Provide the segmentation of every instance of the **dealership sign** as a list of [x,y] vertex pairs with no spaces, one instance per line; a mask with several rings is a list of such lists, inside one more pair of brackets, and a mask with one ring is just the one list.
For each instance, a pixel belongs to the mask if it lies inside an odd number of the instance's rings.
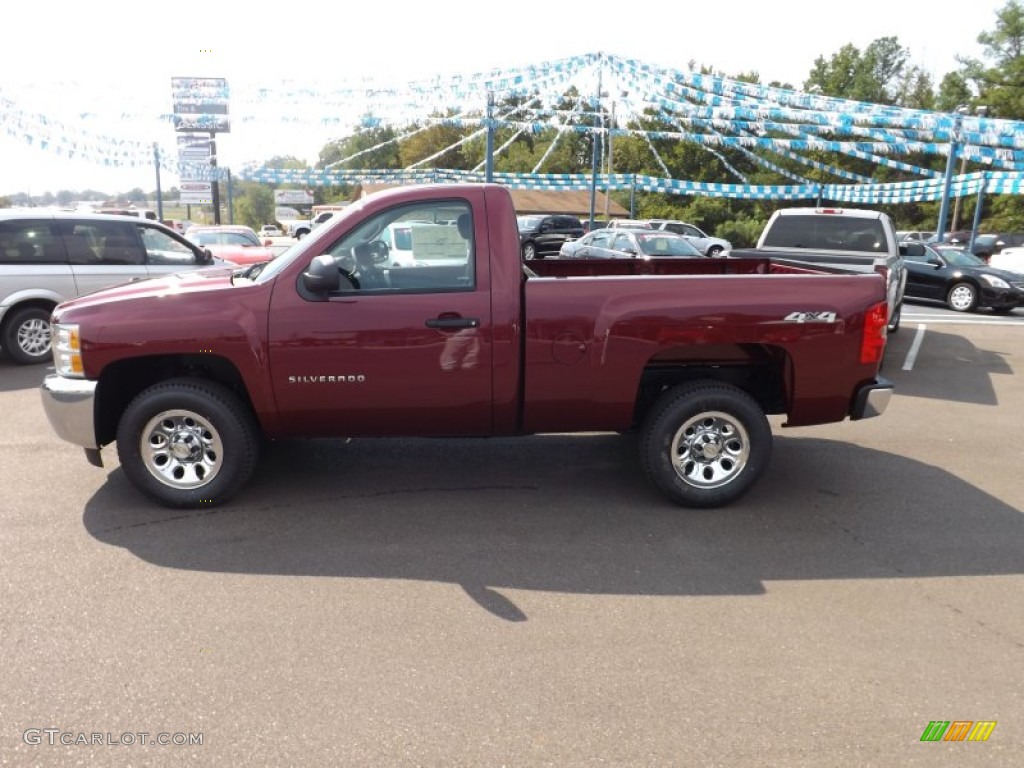
[[288,189],[286,190],[274,190],[274,197],[275,205],[312,205],[314,201],[313,192],[310,190],[300,190]]
[[176,132],[189,132],[202,131],[212,133],[220,132],[225,133],[230,131],[230,121],[228,115],[229,92],[226,78],[207,78],[173,77],[172,81],[173,119]]
[[179,186],[180,194],[180,204],[184,205],[193,204],[212,204],[212,182],[206,181],[182,181]]

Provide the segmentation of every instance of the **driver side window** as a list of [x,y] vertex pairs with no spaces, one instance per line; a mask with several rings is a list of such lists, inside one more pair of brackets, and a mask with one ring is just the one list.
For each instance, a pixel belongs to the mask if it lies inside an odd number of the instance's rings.
[[475,249],[474,222],[470,205],[462,200],[435,200],[390,208],[371,217],[324,250],[334,259],[341,276],[341,291],[345,293],[407,293],[466,291],[475,289]]

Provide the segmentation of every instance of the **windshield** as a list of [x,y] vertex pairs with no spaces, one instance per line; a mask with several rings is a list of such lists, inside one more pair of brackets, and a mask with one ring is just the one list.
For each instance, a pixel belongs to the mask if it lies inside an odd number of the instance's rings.
[[967,267],[971,267],[986,266],[986,263],[978,257],[965,251],[957,249],[944,249],[939,252],[947,263],[954,266]]
[[664,233],[658,234],[637,234],[636,239],[640,250],[645,254],[652,256],[702,256],[700,252],[686,240],[680,236]]

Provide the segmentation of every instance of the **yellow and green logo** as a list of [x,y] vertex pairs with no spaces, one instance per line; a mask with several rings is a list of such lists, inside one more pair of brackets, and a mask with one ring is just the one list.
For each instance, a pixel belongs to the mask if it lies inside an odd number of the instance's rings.
[[920,741],[936,742],[941,741],[951,742],[974,741],[988,741],[998,721],[930,721],[921,736]]

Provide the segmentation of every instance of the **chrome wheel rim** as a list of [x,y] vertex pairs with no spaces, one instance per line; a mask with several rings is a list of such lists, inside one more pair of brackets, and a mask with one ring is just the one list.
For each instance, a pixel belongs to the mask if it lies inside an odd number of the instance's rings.
[[17,345],[25,354],[35,357],[45,356],[49,351],[51,340],[49,323],[41,319],[33,318],[21,324],[17,331]]
[[743,470],[750,458],[750,438],[744,426],[731,415],[723,412],[711,411],[698,414],[687,421],[676,431],[670,446],[672,465],[678,477],[689,486],[701,489],[714,489],[732,482]]
[[143,429],[140,441],[140,454],[147,469],[157,480],[167,486],[178,489],[193,489],[208,485],[218,474],[223,464],[223,443],[216,429],[204,418],[193,412],[185,410],[169,410],[161,413],[150,420]]
[[974,297],[973,290],[968,286],[964,285],[960,285],[953,288],[950,295],[950,303],[956,310],[963,311],[969,309],[973,303]]

